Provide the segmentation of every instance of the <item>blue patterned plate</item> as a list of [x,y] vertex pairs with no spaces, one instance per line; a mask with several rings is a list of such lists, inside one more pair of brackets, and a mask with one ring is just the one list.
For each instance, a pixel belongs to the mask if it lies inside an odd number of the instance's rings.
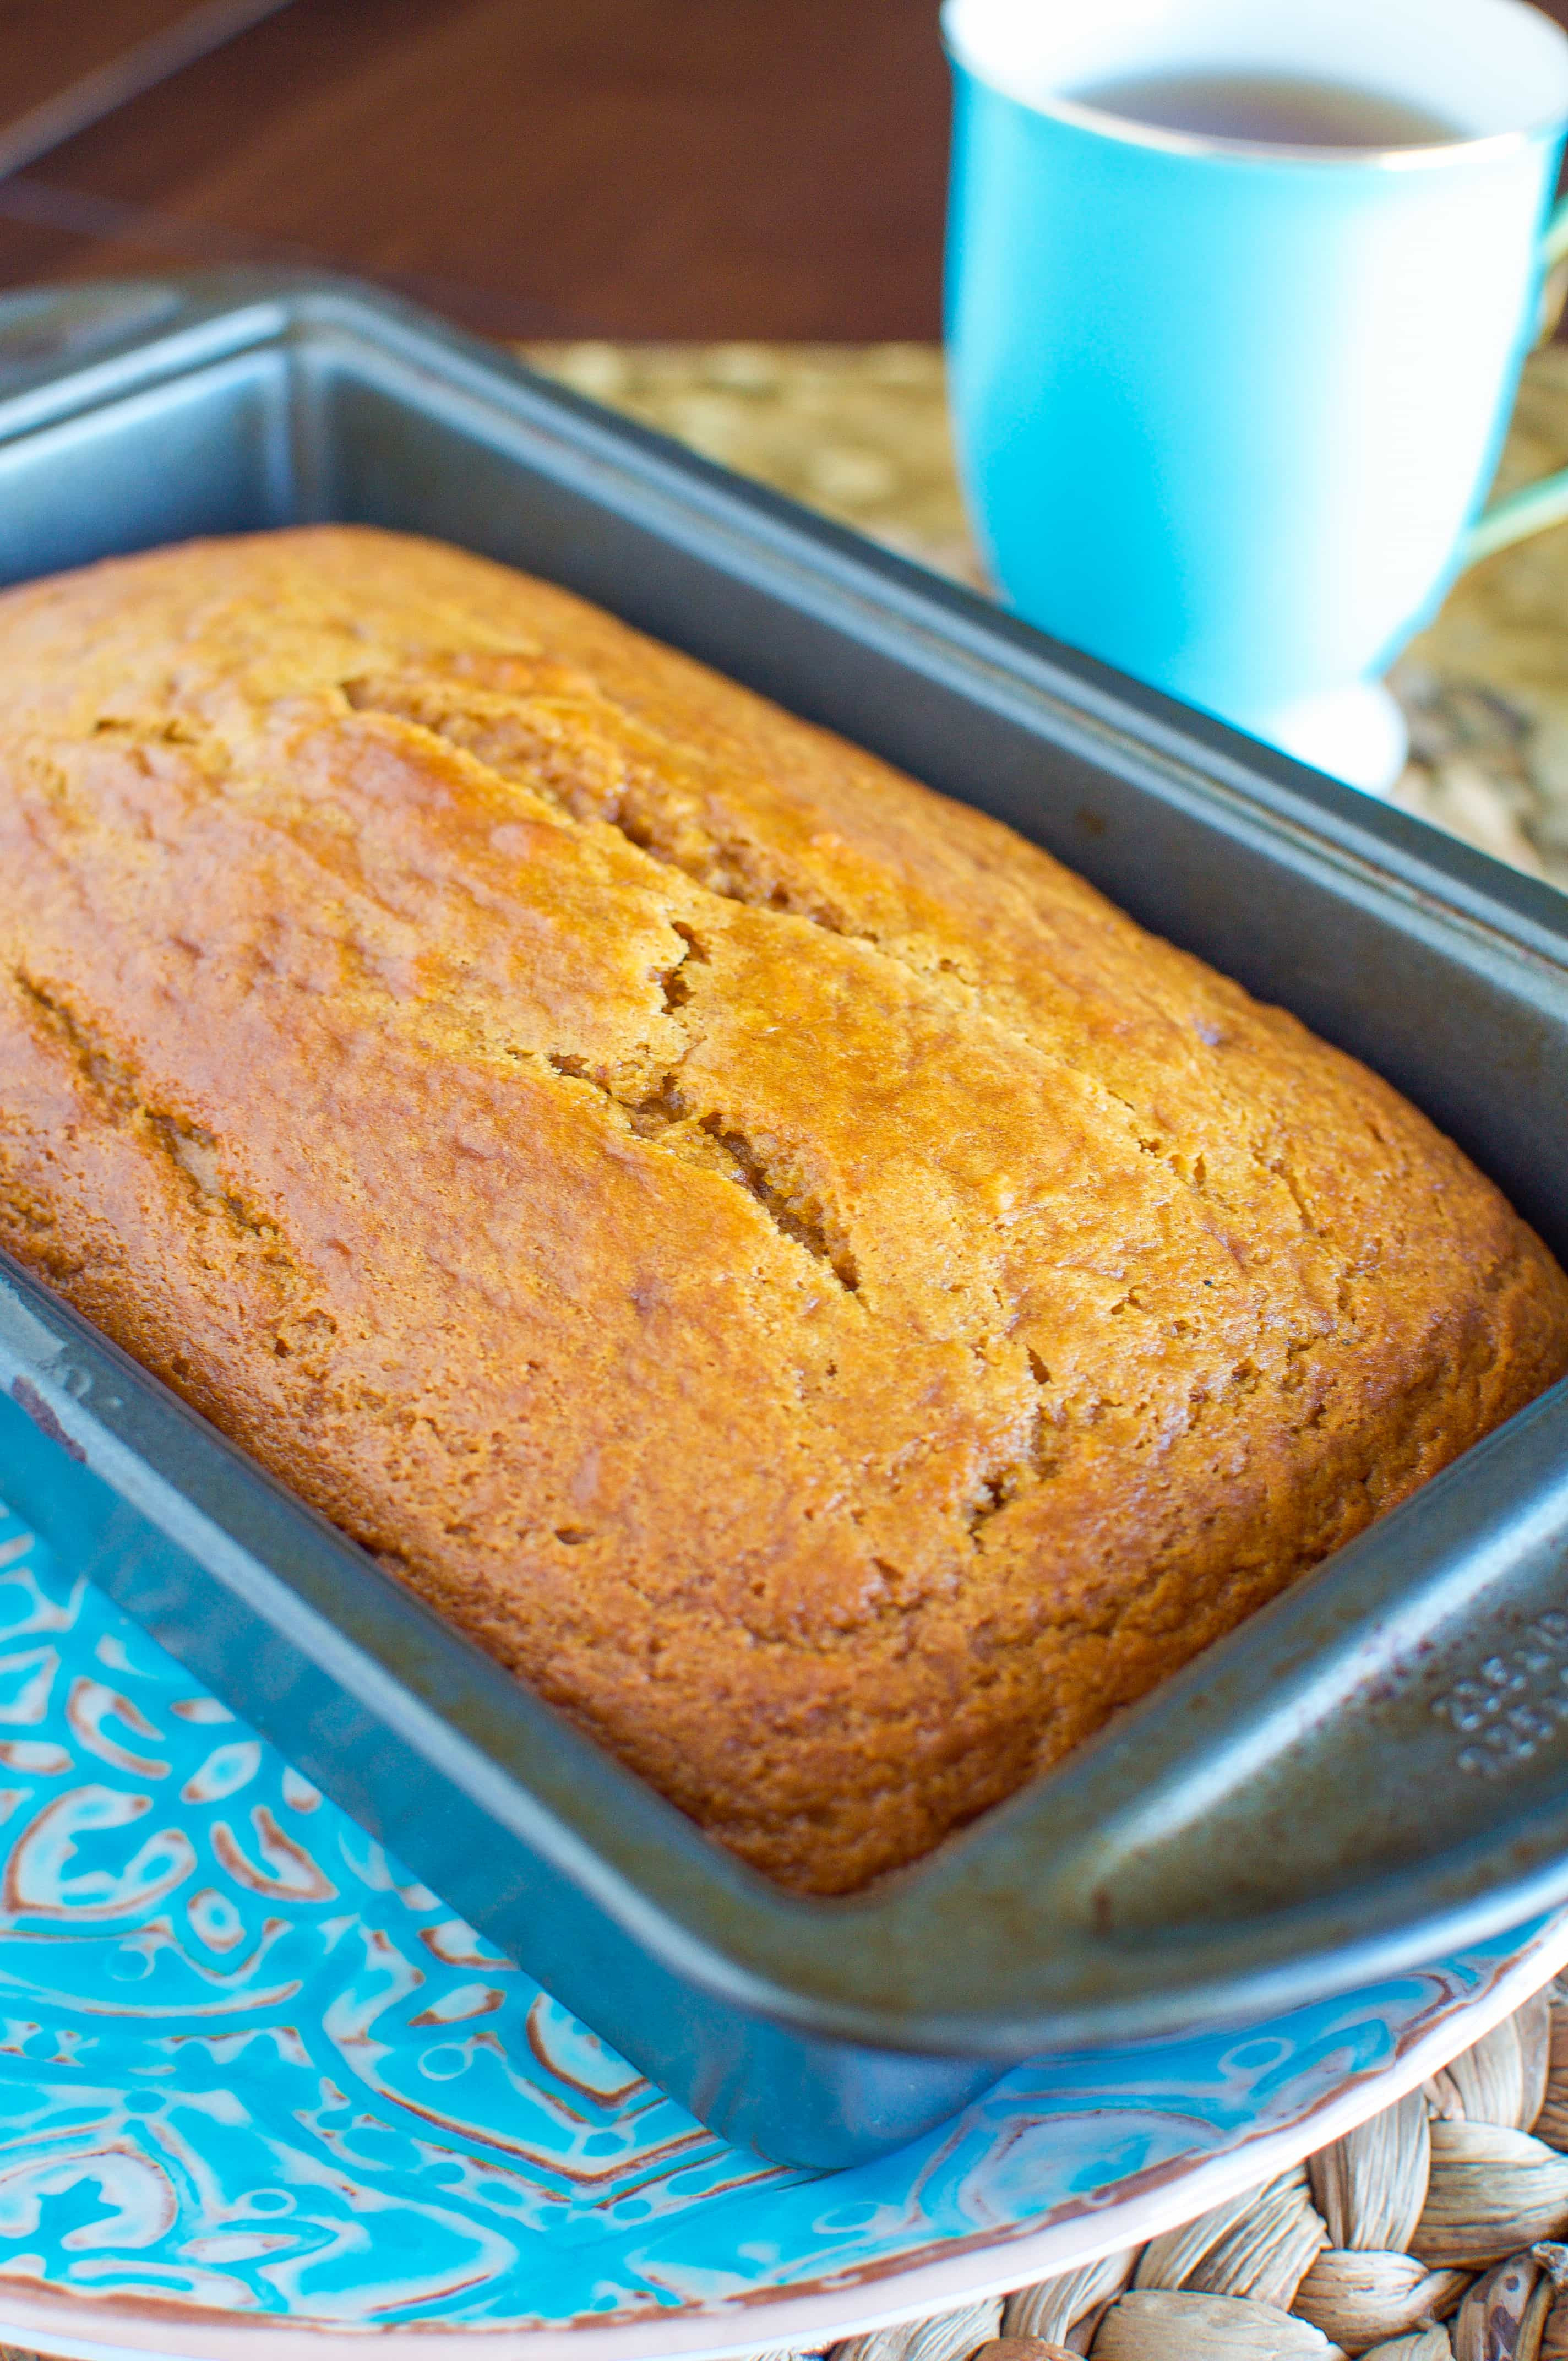
[[1542,1923],[1438,1967],[1235,2034],[1029,2062],[949,2125],[894,2157],[826,2178],[766,2167],[707,2133],[488,1946],[86,1583],[0,1510],[0,2334],[63,2352],[319,2357],[325,2338],[378,2331],[432,2361],[460,2354],[606,2361],[784,2343],[817,2347],[852,2327],[1021,2282],[1156,2231],[1295,2160],[1443,2063],[1568,1959],[1568,1919]]

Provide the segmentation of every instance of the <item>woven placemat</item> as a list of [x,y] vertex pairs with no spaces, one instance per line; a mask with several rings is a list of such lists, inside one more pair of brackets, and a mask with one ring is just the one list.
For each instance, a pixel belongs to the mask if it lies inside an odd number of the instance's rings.
[[[520,346],[533,365],[935,567],[983,588],[981,570],[960,501],[948,428],[941,353],[935,346],[621,346],[582,342]],[[1496,857],[1568,888],[1568,526],[1497,555],[1461,580],[1435,622],[1396,665],[1390,680],[1411,725],[1412,759],[1394,799]],[[1530,361],[1497,486],[1506,490],[1568,465],[1568,346],[1545,346]]]

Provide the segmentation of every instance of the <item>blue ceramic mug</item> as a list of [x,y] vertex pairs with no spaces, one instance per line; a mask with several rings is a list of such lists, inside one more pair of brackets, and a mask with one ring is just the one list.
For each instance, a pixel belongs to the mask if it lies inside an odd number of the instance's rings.
[[[1494,470],[1540,306],[1546,227],[1568,114],[1568,37],[1523,0],[946,0],[943,23],[957,82],[948,280],[951,390],[960,471],[983,551],[1009,602],[1046,630],[1364,786],[1388,785],[1404,759],[1403,726],[1377,675],[1431,612],[1465,555],[1565,511],[1561,483],[1513,503],[1482,543],[1465,540]],[[1330,80],[1402,101],[1456,126],[1440,144],[1387,149],[1295,148],[1153,128],[1074,97],[1126,75],[1226,71]]]

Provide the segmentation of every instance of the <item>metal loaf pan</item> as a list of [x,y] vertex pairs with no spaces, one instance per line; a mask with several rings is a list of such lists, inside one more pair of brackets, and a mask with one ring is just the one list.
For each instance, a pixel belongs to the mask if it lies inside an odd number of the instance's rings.
[[[1409,1965],[1568,1897],[1568,1388],[1548,1397],[1063,1766],[913,1870],[855,1899],[806,1902],[760,1881],[526,1693],[35,1284],[0,1273],[0,1493],[457,1908],[712,2126],[777,2158],[830,2166],[865,2157],[927,2128],[1023,2054],[1249,2016]],[[12,580],[154,543],[308,519],[366,520],[438,534],[557,579],[1048,845],[1135,913],[1374,1063],[1452,1132],[1568,1256],[1568,901],[1051,643],[975,598],[533,378],[493,351],[376,294],[325,280],[247,276],[32,293],[0,305],[0,572]]]

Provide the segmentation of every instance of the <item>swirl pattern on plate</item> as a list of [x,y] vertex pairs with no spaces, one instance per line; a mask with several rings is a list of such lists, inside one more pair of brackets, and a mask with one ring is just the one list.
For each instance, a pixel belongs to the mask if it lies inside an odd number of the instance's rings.
[[427,2323],[471,2328],[604,2324],[871,2282],[968,2245],[986,2248],[1164,2183],[1311,2113],[1349,2081],[1375,2076],[1437,2020],[1484,1993],[1519,1946],[1513,1935],[1447,1964],[1234,2035],[1030,2061],[941,2130],[894,2156],[825,2179],[773,2168],[726,2146],[628,2066],[416,1881],[108,1601],[0,1508],[0,2282],[349,2328]]

